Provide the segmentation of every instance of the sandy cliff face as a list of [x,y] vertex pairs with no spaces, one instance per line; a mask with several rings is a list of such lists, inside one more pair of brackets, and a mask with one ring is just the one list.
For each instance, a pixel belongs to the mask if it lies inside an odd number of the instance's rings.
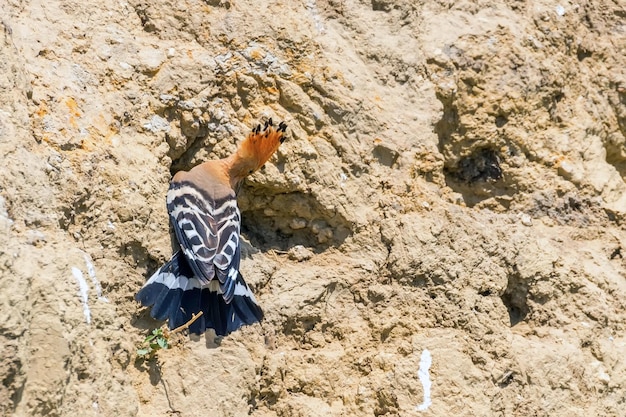
[[[555,2],[275,1],[132,0],[125,2],[1,0],[0,63],[0,286],[0,414],[22,416],[245,416],[499,415],[614,416],[622,414],[626,400],[626,106],[626,7],[618,1]],[[174,347],[149,362],[136,361],[136,348],[150,329],[160,326],[132,298],[147,277],[172,254],[164,198],[171,174],[211,158],[227,156],[255,123],[269,116],[288,122],[288,139],[265,169],[248,179],[240,196],[245,244],[242,270],[265,310],[267,320],[216,342],[212,336],[177,339]],[[427,379],[417,375],[427,350],[433,359]],[[423,403],[429,380],[432,404]]]

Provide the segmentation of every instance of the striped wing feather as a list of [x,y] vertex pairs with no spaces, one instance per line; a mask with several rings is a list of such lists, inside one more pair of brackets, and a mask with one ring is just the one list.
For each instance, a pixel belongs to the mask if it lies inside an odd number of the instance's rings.
[[219,289],[225,301],[229,303],[235,294],[240,260],[239,243],[239,236],[240,214],[234,193],[219,200],[214,199],[191,182],[182,181],[171,183],[167,196],[167,207],[175,233],[184,255],[194,273],[204,285],[208,285],[211,280],[217,278],[220,284]]

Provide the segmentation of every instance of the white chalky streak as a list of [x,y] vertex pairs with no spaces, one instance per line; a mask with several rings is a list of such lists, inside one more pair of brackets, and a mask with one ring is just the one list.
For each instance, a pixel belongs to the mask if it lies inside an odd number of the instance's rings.
[[311,14],[316,28],[321,35],[325,32],[325,28],[315,0],[309,0],[306,4],[306,8]]
[[430,352],[425,348],[421,355],[419,366],[418,375],[419,379],[423,386],[424,398],[423,403],[416,407],[417,411],[423,411],[427,410],[432,403],[431,398],[431,382],[429,373],[429,369],[432,363],[432,358]]
[[565,8],[561,5],[557,5],[555,9],[557,14],[560,16],[563,16],[565,13]]
[[98,300],[108,302],[108,299],[102,295],[102,288],[99,282],[96,277],[95,267],[94,266],[89,255],[85,253],[84,257],[87,268],[88,275],[89,275],[94,286]]
[[88,285],[85,279],[81,270],[75,267],[72,267],[72,273],[77,282],[79,286],[79,293],[82,299],[83,305],[83,311],[85,318],[87,324],[90,324],[91,318],[91,314],[90,309],[88,303]]

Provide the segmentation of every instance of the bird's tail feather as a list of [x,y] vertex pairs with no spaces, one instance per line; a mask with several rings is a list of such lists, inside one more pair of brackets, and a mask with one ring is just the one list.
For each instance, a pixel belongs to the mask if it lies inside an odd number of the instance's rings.
[[225,302],[219,290],[219,281],[213,281],[208,284],[202,284],[199,279],[195,277],[182,251],[178,251],[171,259],[156,272],[152,276],[135,296],[136,300],[145,306],[152,306],[151,316],[158,320],[169,320],[169,328],[173,329],[187,323],[194,315],[202,311],[202,315],[189,326],[190,333],[203,334],[208,328],[213,328],[217,335],[226,335],[240,328],[241,326],[258,322],[263,318],[263,313],[240,273],[237,278],[235,295],[230,303]]

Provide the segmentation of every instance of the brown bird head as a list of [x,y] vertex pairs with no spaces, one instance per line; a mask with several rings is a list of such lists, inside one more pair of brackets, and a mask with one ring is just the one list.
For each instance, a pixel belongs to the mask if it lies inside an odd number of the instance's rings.
[[273,125],[271,117],[265,124],[263,130],[261,130],[261,125],[257,125],[244,141],[240,145],[233,159],[230,171],[231,177],[237,184],[246,177],[261,168],[274,153],[285,139],[284,134],[288,125],[281,121],[277,129]]

